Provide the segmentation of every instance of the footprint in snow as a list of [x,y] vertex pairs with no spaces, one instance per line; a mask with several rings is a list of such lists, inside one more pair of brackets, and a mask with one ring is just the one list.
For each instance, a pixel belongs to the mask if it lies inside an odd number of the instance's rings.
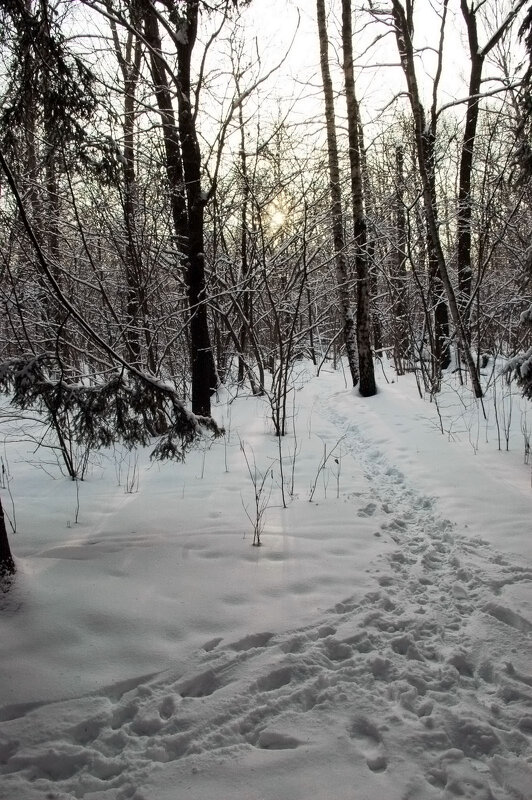
[[374,772],[381,772],[387,769],[387,760],[384,752],[384,748],[381,734],[375,725],[363,715],[354,719],[349,732],[352,739],[356,740],[365,759],[369,769]]
[[257,746],[262,749],[273,750],[295,749],[301,744],[300,740],[286,734],[271,730],[263,730],[259,735],[257,741]]
[[369,517],[374,515],[378,506],[375,503],[371,502],[364,507],[359,510],[357,515],[360,517]]
[[291,682],[292,678],[292,671],[290,667],[282,667],[272,671],[266,675],[259,678],[256,682],[255,686],[258,691],[263,692],[268,692],[277,690],[285,686]]
[[210,696],[223,685],[218,676],[213,670],[208,670],[184,680],[176,685],[176,688],[181,697],[185,697],[198,698]]
[[274,634],[270,632],[264,632],[260,633],[250,634],[237,641],[230,644],[229,647],[233,650],[239,652],[244,652],[253,649],[266,647],[270,641],[274,636]]

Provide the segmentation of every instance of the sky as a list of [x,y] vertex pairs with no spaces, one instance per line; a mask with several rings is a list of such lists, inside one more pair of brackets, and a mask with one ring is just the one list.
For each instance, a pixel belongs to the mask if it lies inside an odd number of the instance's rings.
[[[319,68],[319,52],[314,0],[273,0],[267,3],[253,2],[243,14],[252,36],[256,35],[266,64],[274,64],[280,53],[287,50],[297,27],[294,43],[277,84],[288,97],[297,92],[291,87],[291,77],[311,86],[312,90],[303,90],[303,96],[310,94],[313,100],[302,102],[303,113],[314,114],[321,101],[321,80]],[[382,21],[369,22],[368,14],[354,11],[354,50],[357,63],[357,92],[366,120],[373,120],[385,109],[393,96],[405,89],[404,79],[399,69],[396,44],[392,29]],[[469,78],[468,43],[465,28],[458,4],[451,2],[448,12],[439,105],[444,105],[458,98],[466,98]],[[415,12],[415,44],[425,52],[418,60],[418,79],[425,92],[424,99],[426,106],[431,102],[432,80],[435,70],[435,51],[439,40],[439,10],[442,3],[417,0]],[[340,49],[341,10],[338,2],[327,3],[331,64],[340,63]],[[485,15],[479,15],[479,37],[481,46],[495,28],[494,21],[500,20],[509,3],[491,2],[484,6]],[[513,46],[507,55],[516,69],[519,51],[514,38]],[[494,76],[499,72],[488,63],[484,75]],[[341,75],[336,71],[337,88],[341,89]],[[342,103],[337,103],[337,113],[343,114]],[[353,2],[354,10],[360,4]]]

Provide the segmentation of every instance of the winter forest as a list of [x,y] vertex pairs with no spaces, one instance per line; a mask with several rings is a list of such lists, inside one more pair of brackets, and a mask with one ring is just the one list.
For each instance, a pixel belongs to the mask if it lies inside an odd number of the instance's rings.
[[529,800],[532,796],[532,482],[532,4],[525,0],[0,0],[0,639],[0,800],[309,800],[452,800]]

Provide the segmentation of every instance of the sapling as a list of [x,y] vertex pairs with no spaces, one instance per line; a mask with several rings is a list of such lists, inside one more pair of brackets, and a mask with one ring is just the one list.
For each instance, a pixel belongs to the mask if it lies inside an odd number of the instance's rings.
[[201,472],[200,479],[203,480],[205,472],[206,454],[206,450],[204,447],[202,450],[202,467]]
[[139,488],[138,454],[136,450],[133,453],[133,461],[130,454],[128,455],[127,472],[124,490],[126,494],[132,494],[138,492]]
[[527,465],[530,463],[531,441],[532,430],[528,425],[527,418],[526,409],[521,415],[521,429],[523,437],[524,443],[524,464]]
[[76,504],[75,509],[74,520],[75,524],[78,524],[79,520],[80,505],[80,501],[79,480],[77,479],[75,480],[76,496]]
[[228,458],[229,448],[232,444],[232,407],[235,396],[230,396],[227,402],[227,423],[224,422],[222,428],[224,432],[224,456],[225,472],[229,473],[229,467]]
[[227,451],[228,445],[228,435],[227,431],[224,435],[224,457],[225,473],[229,473],[228,460],[227,455],[228,455]]
[[336,496],[338,500],[340,496],[340,480],[342,460],[342,453],[341,449],[337,457],[334,458],[334,462],[336,465],[335,475],[336,479]]
[[494,381],[493,390],[493,399],[495,419],[496,426],[497,432],[498,445],[498,449],[501,450],[501,433],[499,417],[498,409],[497,396],[497,383],[498,382]]
[[113,462],[117,486],[120,487],[122,484],[122,467],[125,457],[125,453],[118,453],[117,447],[115,444],[113,447]]
[[289,452],[291,464],[291,473],[289,493],[290,496],[293,500],[295,489],[295,471],[296,461],[299,451],[296,422],[295,395],[294,393],[293,404],[292,422],[293,428],[293,432],[294,448],[293,452]]
[[[509,450],[509,442],[512,418],[513,404],[513,394],[511,386],[506,393],[503,385],[500,397],[500,404],[497,398],[496,384],[495,382],[493,397],[498,439],[498,449],[502,450],[501,428],[507,451]],[[500,381],[506,380],[507,385],[509,382],[506,377],[501,376]]]
[[505,419],[504,432],[506,447],[506,451],[509,451],[509,444],[511,428],[512,421],[513,403],[513,392],[510,386],[507,396],[509,399],[507,413],[505,408]]
[[320,475],[325,469],[330,458],[333,458],[337,449],[345,439],[347,434],[344,434],[327,453],[327,444],[324,442],[323,456],[320,462],[315,476],[311,484],[310,489],[309,502],[312,502]]
[[282,443],[282,437],[277,435],[278,451],[279,455],[278,460],[279,462],[280,484],[283,508],[287,508],[285,493],[284,472],[283,460]]
[[[327,496],[327,490],[329,482],[330,474],[329,468],[324,468],[321,473],[322,475],[322,479],[324,491],[324,497],[326,500]],[[324,450],[324,456],[325,454],[325,449]],[[323,447],[326,448],[326,445]]]
[[242,503],[244,510],[252,526],[253,532],[253,546],[261,546],[261,535],[263,531],[265,523],[265,515],[268,508],[272,490],[272,485],[266,485],[269,476],[273,482],[273,470],[271,466],[263,472],[257,467],[253,450],[254,449],[250,448],[253,455],[253,460],[251,464],[244,443],[240,439],[240,449],[243,455],[251,482],[254,490],[253,510],[251,514],[242,499]]

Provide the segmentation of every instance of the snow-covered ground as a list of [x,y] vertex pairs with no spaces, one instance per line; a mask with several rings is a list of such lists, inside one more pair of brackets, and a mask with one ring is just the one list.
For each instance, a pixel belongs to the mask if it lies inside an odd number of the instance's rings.
[[[282,444],[283,470],[263,398],[220,396],[215,415],[226,426],[226,437],[190,454],[185,464],[152,464],[146,452],[130,454],[120,450],[93,458],[87,480],[77,485],[63,478],[54,464],[39,467],[39,453],[5,424],[4,460],[17,513],[17,532],[10,537],[20,571],[10,592],[0,597],[0,799],[5,800],[328,800],[515,800],[532,799],[532,496],[530,467],[523,464],[523,429],[529,432],[532,408],[499,382],[499,409],[486,399],[486,416],[463,388],[446,388],[436,406],[420,399],[412,377],[379,377],[380,393],[369,400],[346,388],[342,372],[322,371],[318,379],[303,365],[288,405],[296,420]],[[244,457],[261,481],[262,547],[252,547],[255,491]],[[511,416],[513,433],[507,453],[504,432]],[[6,511],[10,511],[9,493],[1,491]],[[287,508],[281,507],[283,477]]]

